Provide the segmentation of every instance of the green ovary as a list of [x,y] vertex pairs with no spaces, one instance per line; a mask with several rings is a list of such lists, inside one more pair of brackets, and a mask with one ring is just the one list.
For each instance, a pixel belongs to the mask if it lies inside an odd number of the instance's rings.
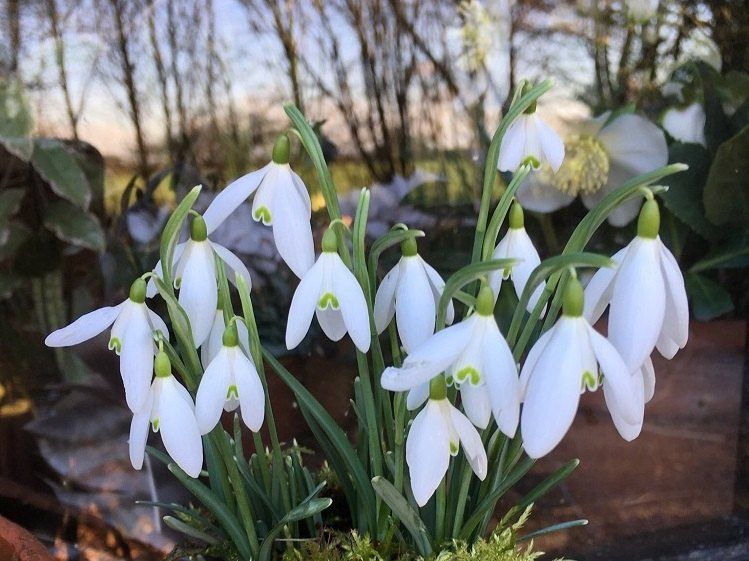
[[253,218],[257,221],[261,221],[265,225],[271,225],[272,221],[272,216],[270,211],[266,206],[261,206],[253,212]]
[[572,135],[565,143],[565,158],[559,170],[551,178],[551,183],[559,190],[574,197],[580,194],[592,194],[599,191],[605,184],[608,178],[610,163],[609,157],[602,143],[596,137],[588,135]]
[[326,292],[318,299],[317,307],[322,310],[326,309],[329,307],[337,311],[340,307],[339,302],[334,293]]

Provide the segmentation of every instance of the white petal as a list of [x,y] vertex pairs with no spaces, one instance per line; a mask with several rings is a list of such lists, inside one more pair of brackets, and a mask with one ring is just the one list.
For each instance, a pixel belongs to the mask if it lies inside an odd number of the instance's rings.
[[549,213],[570,205],[576,198],[561,191],[543,180],[540,172],[533,172],[521,184],[516,193],[516,197],[524,209],[536,212]]
[[613,291],[613,283],[617,271],[620,265],[625,258],[631,244],[616,252],[612,258],[615,263],[615,267],[601,267],[592,277],[585,288],[584,295],[584,308],[583,315],[590,324],[596,323],[603,313],[610,302]]
[[341,310],[336,310],[329,307],[325,309],[321,309],[318,307],[315,311],[316,316],[321,327],[326,336],[333,341],[337,341],[341,340],[347,331]]
[[102,332],[114,323],[125,302],[117,306],[111,307],[104,307],[85,314],[72,323],[67,326],[57,330],[47,336],[44,343],[49,347],[62,347],[75,345],[92,338]]
[[321,294],[323,277],[324,262],[319,259],[314,266],[304,275],[295,292],[289,310],[286,333],[286,345],[289,350],[295,348],[302,340],[308,332],[316,307],[317,301]]
[[598,138],[605,147],[611,162],[629,171],[633,177],[666,165],[668,160],[668,149],[664,133],[659,127],[641,116],[633,114],[625,114],[616,118],[605,126],[598,134]]
[[228,249],[220,244],[214,242],[210,242],[213,249],[216,254],[230,269],[227,273],[227,278],[231,283],[236,285],[236,276],[240,275],[246,282],[249,289],[252,285],[252,281],[250,273],[248,269],[241,259]]
[[450,404],[450,419],[458,436],[469,464],[476,475],[482,481],[486,478],[488,463],[486,453],[482,442],[481,437],[476,429],[466,417],[454,407]]
[[648,358],[643,365],[641,370],[644,384],[644,398],[646,403],[652,399],[654,395],[656,383],[654,367],[651,358]]
[[205,370],[222,347],[222,341],[225,328],[223,313],[221,310],[217,310],[214,315],[214,318],[209,335],[201,347],[201,362]]
[[633,378],[628,368],[613,345],[586,323],[587,330],[594,353],[604,377],[604,384],[609,392],[611,392],[617,403],[618,411],[622,418],[628,422],[638,422],[638,401],[642,395],[642,387],[639,396],[634,393],[632,382]]
[[[581,195],[581,199],[584,205],[589,209],[593,208],[607,195],[618,188],[626,181],[630,179],[636,174],[612,161],[611,163],[606,184],[598,191],[594,193],[585,193]],[[627,201],[612,210],[607,219],[612,226],[618,227],[622,227],[628,224],[638,215],[642,201],[639,197]]]
[[605,401],[615,426],[620,435],[627,441],[632,441],[640,434],[644,419],[644,392],[642,372],[638,371],[632,375],[632,381],[633,401],[636,402],[638,415],[634,422],[629,421],[622,415],[620,406],[614,393],[605,380],[603,385]]
[[265,399],[264,390],[254,364],[237,348],[234,353],[232,366],[235,380],[237,386],[242,418],[246,426],[254,432],[259,431],[263,423],[265,411]]
[[334,293],[339,302],[342,315],[348,332],[354,343],[361,352],[368,352],[371,340],[371,334],[368,307],[361,287],[353,274],[343,263],[337,254],[329,254],[334,258],[333,281],[333,287]]
[[680,142],[689,143],[695,143],[706,147],[705,131],[706,115],[700,103],[693,103],[682,109],[674,107],[667,110],[663,117],[663,128],[675,139]]
[[531,374],[534,370],[537,362],[552,338],[558,331],[552,328],[542,334],[531,348],[527,356],[520,374],[519,383],[520,399],[524,402],[528,381]]
[[205,341],[209,334],[217,307],[218,296],[215,269],[214,255],[210,244],[206,242],[195,242],[195,247],[191,249],[184,268],[178,300],[188,317],[195,345],[197,348]]
[[510,350],[504,338],[501,334],[493,318],[490,318],[491,322],[488,326],[484,336],[483,359],[485,380],[488,392],[488,396],[497,425],[501,431],[510,437],[514,437],[519,420],[520,400],[520,388],[516,363]]
[[147,439],[150,420],[150,416],[153,402],[153,394],[149,391],[147,398],[139,411],[135,413],[131,421],[129,437],[129,454],[131,463],[134,469],[140,470],[142,467]]
[[[488,277],[488,285],[492,290],[495,300],[498,298],[503,280],[509,277],[509,269],[504,269],[500,270],[493,270]],[[509,258],[509,254],[511,234],[509,230],[496,246],[492,255],[493,260]]]
[[310,218],[309,195],[305,192],[306,197],[302,198],[294,184],[289,169],[287,173],[279,173],[277,184],[273,186],[274,191],[272,211],[273,215],[273,233],[278,252],[297,277],[301,278],[312,266],[314,262],[314,245],[311,228]]
[[203,215],[209,234],[222,224],[226,218],[244,202],[257,188],[268,170],[268,164],[260,169],[245,175],[235,180],[217,194]]
[[[435,307],[439,305],[439,301],[444,290],[445,282],[440,275],[435,269],[419,256],[419,258],[430,282],[435,300]],[[447,325],[451,325],[454,320],[454,307],[452,299],[448,305],[446,312],[446,316],[445,320]]]
[[525,125],[526,115],[521,115],[512,123],[505,133],[500,146],[498,161],[498,169],[501,171],[507,171],[514,172],[519,166],[525,155],[524,152],[526,141],[526,129]]
[[398,282],[400,270],[400,261],[384,277],[376,293],[374,307],[374,313],[375,325],[378,333],[382,333],[385,330],[395,314],[395,293]]
[[[525,229],[526,228],[513,229],[511,228],[507,234],[512,237],[508,250],[508,257],[520,260],[512,269],[511,275],[517,296],[520,298],[532,272],[540,263],[540,257]],[[545,287],[545,282],[541,282],[534,290],[530,298],[526,309],[531,312],[534,308],[540,297]]]
[[626,256],[619,267],[613,289],[609,317],[609,339],[621,356],[627,366],[629,372],[633,372],[639,368],[655,347],[663,323],[665,310],[665,292],[663,278],[659,266],[658,241],[638,238],[631,243]]
[[[666,299],[666,306],[663,325],[662,336],[668,339],[679,348],[683,348],[687,344],[689,327],[689,314],[687,297],[682,273],[673,255],[662,242],[658,240],[660,255],[660,266],[665,283]],[[672,358],[674,354],[668,353],[662,353],[665,358]],[[672,348],[667,349],[664,344],[664,350],[672,350]]]
[[406,405],[408,410],[411,411],[418,409],[424,402],[426,402],[429,396],[429,381],[416,386],[409,390],[407,397]]
[[400,274],[395,297],[396,321],[399,335],[405,350],[410,353],[434,333],[435,325],[435,303],[432,289],[424,268],[419,257],[403,257],[400,262]]
[[448,431],[437,402],[429,400],[426,406],[415,418],[409,431],[406,442],[406,456],[413,494],[418,506],[424,506],[440,484],[448,468],[450,456],[450,447]]
[[207,367],[202,377],[197,391],[195,405],[195,414],[198,427],[201,434],[208,434],[219,422],[223,408],[231,382],[231,374],[228,348],[222,347]]
[[124,386],[127,404],[132,412],[139,411],[142,407],[150,388],[152,378],[154,354],[154,347],[151,327],[147,317],[147,312],[145,304],[133,304],[133,311],[122,335],[120,358],[120,370]]
[[[173,264],[177,264],[181,259],[184,252],[187,246],[187,242],[177,243],[174,249],[173,256]],[[156,285],[152,277],[147,282],[147,287],[146,294],[148,298],[154,297],[158,292]],[[163,279],[163,270],[161,260],[159,260],[153,270],[153,271],[158,278]]]
[[164,379],[162,389],[159,398],[159,428],[165,448],[171,457],[183,471],[192,477],[197,478],[201,470],[203,459],[202,441],[193,409],[184,399],[184,390],[173,376]]
[[160,331],[166,340],[170,339],[169,338],[169,332],[167,327],[165,323],[159,315],[149,309],[147,309],[148,318],[151,326],[152,331]]
[[543,156],[542,160],[547,162],[555,173],[558,171],[564,159],[565,153],[564,143],[556,132],[541,119],[536,116],[535,123],[540,146],[543,152]]
[[393,391],[404,391],[419,386],[445,370],[450,366],[467,346],[473,332],[473,320],[470,318],[436,333],[407,357],[400,368],[390,367],[385,369],[381,378],[381,384],[383,388]]
[[298,174],[297,174],[291,169],[290,173],[295,188],[298,196],[304,203],[308,213],[311,215],[311,202],[308,189]]
[[461,402],[466,415],[475,426],[481,429],[485,429],[488,425],[491,418],[491,406],[486,384],[474,386],[468,382],[464,382],[460,387]]
[[577,350],[583,342],[578,327],[579,318],[569,318],[562,316],[553,329],[556,333],[549,340],[530,373],[521,420],[521,430],[526,452],[531,458],[539,458],[549,453],[562,439],[571,425],[578,407],[582,374],[580,356]]

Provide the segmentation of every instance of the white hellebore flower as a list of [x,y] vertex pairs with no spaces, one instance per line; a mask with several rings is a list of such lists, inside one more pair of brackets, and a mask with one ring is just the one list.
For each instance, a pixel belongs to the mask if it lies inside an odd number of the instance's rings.
[[[540,257],[524,227],[524,219],[523,210],[519,203],[515,202],[511,207],[509,219],[509,227],[507,233],[494,250],[492,259],[516,259],[518,262],[510,268],[494,271],[489,276],[489,285],[493,291],[496,299],[499,293],[503,280],[511,279],[517,296],[519,300],[532,272],[540,263]],[[529,300],[527,306],[528,312],[532,311],[539,299],[546,283],[541,283],[534,291]]]
[[599,365],[604,377],[604,388],[610,413],[628,423],[636,423],[638,419],[638,406],[631,374],[613,345],[593,329],[583,316],[583,290],[577,278],[570,278],[566,286],[562,316],[552,328],[541,336],[531,349],[522,368],[520,382],[524,404],[521,419],[521,431],[526,452],[531,458],[539,458],[549,453],[563,438],[573,421],[581,395],[586,390],[595,391],[599,384]]
[[[592,208],[605,196],[631,178],[654,170],[665,165],[668,160],[668,148],[663,131],[645,118],[632,114],[624,114],[611,118],[611,112],[606,112],[597,118],[581,123],[576,134],[569,136],[565,142],[566,153],[564,162],[556,173],[544,168],[532,174],[519,188],[515,196],[525,209],[545,213],[552,212],[568,205],[579,195],[587,208]],[[626,225],[636,217],[639,209],[639,201],[634,199],[617,207],[608,217],[609,223],[617,227]]]
[[487,474],[487,457],[479,434],[471,423],[444,395],[438,399],[430,398],[423,410],[416,416],[409,431],[406,442],[406,460],[409,467],[411,486],[414,497],[419,506],[424,506],[435,491],[446,474],[451,456],[457,455],[460,444],[473,471],[483,481]]
[[[174,286],[179,289],[178,301],[188,317],[195,346],[199,347],[208,339],[213,323],[218,301],[218,296],[215,257],[217,256],[229,269],[234,274],[226,274],[229,280],[235,283],[235,275],[241,275],[250,287],[251,279],[249,271],[242,261],[233,253],[223,246],[208,239],[207,221],[199,215],[195,215],[190,225],[190,239],[176,246],[174,253],[173,278]],[[148,286],[148,296],[153,297],[157,292],[154,281],[150,280]],[[154,270],[157,276],[162,277],[162,265],[159,260]]]
[[525,160],[530,160],[534,168],[538,168],[541,164],[547,164],[556,172],[562,164],[565,156],[565,146],[559,136],[542,120],[537,115],[534,104],[527,112],[519,116],[508,128],[501,142],[498,160],[498,170],[514,172]]
[[337,241],[333,229],[329,228],[323,236],[322,245],[323,251],[313,266],[303,276],[293,296],[289,311],[286,335],[286,344],[288,349],[293,349],[299,344],[308,332],[314,314],[316,315],[322,329],[331,340],[338,341],[348,332],[357,348],[362,352],[368,352],[371,340],[368,307],[362,290],[354,275],[344,264],[337,252]]
[[627,16],[636,23],[641,23],[646,22],[655,16],[657,12],[660,0],[626,0]]
[[255,193],[252,208],[253,219],[273,228],[273,234],[278,252],[296,276],[300,278],[311,268],[314,262],[314,245],[311,227],[311,203],[308,191],[300,177],[289,166],[289,153],[290,149],[288,137],[284,134],[277,139],[273,149],[272,161],[262,168],[239,178],[230,184],[217,195],[203,215],[209,227],[209,233],[219,225],[250,196]]
[[264,420],[265,406],[264,389],[252,360],[247,356],[239,345],[239,334],[235,323],[230,323],[223,335],[221,347],[204,372],[196,396],[196,417],[201,434],[206,434],[212,430],[220,420],[222,410],[233,411],[239,406],[242,420],[254,432],[258,432]]
[[705,128],[706,114],[701,104],[696,102],[682,108],[674,107],[669,108],[664,114],[662,120],[663,128],[676,140],[683,143],[692,143],[699,144],[706,148]]
[[134,412],[140,409],[146,397],[151,381],[155,349],[153,331],[159,331],[168,339],[168,330],[163,320],[145,305],[146,284],[140,277],[131,285],[129,298],[117,306],[100,308],[82,316],[69,325],[53,332],[45,340],[45,344],[50,347],[63,347],[75,345],[92,338],[111,326],[109,349],[120,355],[120,368],[128,407]]
[[437,332],[407,356],[400,368],[387,367],[381,376],[381,384],[383,388],[393,391],[411,390],[441,375],[443,371],[460,387],[463,406],[469,419],[480,428],[487,427],[492,413],[500,430],[510,437],[514,436],[518,423],[520,394],[516,363],[508,346],[497,325],[493,314],[494,296],[490,288],[484,285],[481,290],[477,302],[476,313],[457,324]]
[[142,467],[150,423],[153,432],[160,432],[166,451],[180,468],[192,477],[197,478],[200,474],[203,461],[202,441],[195,416],[193,403],[190,394],[171,374],[171,365],[165,353],[161,350],[156,356],[154,363],[155,377],[142,408],[135,413],[131,423],[129,441],[129,452],[132,466],[139,471]]

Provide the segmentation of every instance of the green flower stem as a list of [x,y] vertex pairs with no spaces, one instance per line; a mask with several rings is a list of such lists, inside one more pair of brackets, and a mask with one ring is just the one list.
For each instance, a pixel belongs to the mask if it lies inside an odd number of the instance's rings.
[[470,465],[465,461],[460,474],[460,485],[456,507],[454,511],[454,519],[452,525],[452,531],[451,535],[453,538],[457,538],[462,526],[465,508],[472,477],[472,470]]
[[472,252],[471,263],[475,263],[481,258],[485,235],[487,231],[487,224],[491,199],[498,170],[497,169],[500,146],[505,133],[514,120],[534,104],[539,97],[551,89],[553,83],[549,80],[545,80],[518,97],[519,93],[523,91],[524,82],[516,91],[516,96],[508,112],[502,119],[491,141],[485,164],[481,198]]
[[443,478],[436,491],[435,500],[435,529],[434,536],[435,544],[439,544],[445,539],[445,526],[446,504],[446,482]]

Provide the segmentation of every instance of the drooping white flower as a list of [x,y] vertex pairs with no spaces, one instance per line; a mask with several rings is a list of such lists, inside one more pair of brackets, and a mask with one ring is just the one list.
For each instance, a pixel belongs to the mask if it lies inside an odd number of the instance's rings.
[[55,331],[46,337],[45,344],[50,347],[63,347],[75,345],[92,338],[112,326],[108,348],[115,351],[120,357],[120,371],[124,385],[127,404],[133,412],[139,410],[145,399],[151,381],[155,348],[153,337],[154,331],[159,331],[168,339],[168,330],[162,319],[145,305],[146,283],[141,279],[137,279],[131,286],[129,298],[117,306],[101,308],[85,314],[69,325]]
[[[231,282],[235,282],[235,275],[241,275],[250,287],[251,279],[249,271],[242,261],[228,249],[208,239],[206,221],[200,215],[193,217],[190,227],[190,240],[175,246],[173,268],[174,286],[179,289],[178,301],[188,317],[195,346],[200,347],[207,339],[211,330],[218,301],[217,277],[215,258],[217,257],[228,267],[227,276]],[[151,279],[148,284],[148,296],[153,297],[157,292],[155,284]],[[153,272],[162,278],[162,265],[159,260]]]
[[[477,427],[486,428],[492,413],[499,428],[510,437],[514,436],[518,422],[520,395],[516,364],[509,348],[497,325],[493,314],[494,297],[490,288],[482,286],[477,303],[476,313],[457,324],[437,332],[407,356],[401,367],[387,367],[381,377],[382,387],[392,391],[403,391],[418,388],[443,372],[460,387],[463,405],[467,415]],[[410,409],[418,407],[418,403],[408,403]]]
[[299,344],[308,332],[314,314],[316,315],[322,329],[331,340],[338,341],[348,332],[353,342],[361,352],[368,352],[371,340],[368,307],[361,287],[352,273],[345,265],[338,254],[335,234],[331,228],[327,230],[323,237],[322,246],[323,251],[313,266],[303,276],[293,296],[289,311],[286,335],[286,344],[288,349],[293,349]]
[[[497,298],[503,280],[511,279],[513,283],[517,297],[520,298],[532,272],[540,263],[540,257],[524,227],[524,219],[522,207],[516,201],[511,207],[509,219],[509,227],[507,233],[499,243],[492,254],[492,259],[514,259],[518,261],[513,267],[503,270],[493,271],[489,276],[489,285]],[[539,299],[546,283],[541,283],[533,292],[527,306],[528,312],[532,311]]]
[[224,331],[221,347],[204,372],[196,396],[196,417],[201,434],[207,434],[216,426],[220,419],[222,410],[233,411],[239,406],[242,420],[252,431],[257,432],[262,425],[265,411],[265,400],[264,389],[254,364],[239,345],[239,336],[235,322]]
[[[205,370],[222,347],[222,342],[226,326],[222,309],[217,309],[215,313],[211,329],[207,338],[201,348],[201,362]],[[236,325],[239,337],[239,345],[248,357],[250,355],[248,332],[247,328],[243,321],[239,321]]]
[[581,392],[597,390],[599,383],[599,366],[604,378],[604,385],[611,414],[628,423],[637,423],[639,415],[637,400],[630,372],[612,344],[594,330],[582,315],[583,307],[583,291],[578,279],[571,278],[567,284],[564,300],[563,315],[552,328],[541,336],[531,349],[521,370],[520,383],[524,403],[521,418],[521,431],[526,452],[531,458],[539,458],[549,453],[562,439],[571,425],[578,407]]
[[129,441],[129,452],[132,466],[139,471],[142,467],[150,423],[153,432],[160,432],[166,451],[180,468],[192,477],[196,478],[200,475],[203,459],[202,441],[194,411],[194,406],[190,393],[171,375],[171,365],[164,351],[158,353],[154,362],[155,377],[142,407],[135,413],[131,422]]
[[705,112],[701,104],[696,102],[682,108],[671,107],[664,113],[662,121],[663,128],[677,141],[685,143],[693,143],[706,146],[705,130],[706,116]]
[[311,203],[308,191],[301,179],[289,166],[289,138],[285,135],[281,135],[274,146],[272,161],[262,168],[237,179],[219,193],[204,213],[209,233],[217,227],[240,205],[254,193],[252,212],[253,219],[273,228],[273,234],[278,252],[293,272],[300,278],[311,268],[314,262],[314,245],[311,228]]
[[655,386],[655,374],[652,361],[649,357],[640,369],[632,374],[633,395],[636,406],[637,416],[635,422],[629,422],[621,415],[619,405],[615,402],[616,396],[608,389],[605,379],[603,384],[604,396],[613,421],[618,432],[627,441],[634,440],[640,433],[643,425],[645,404],[651,400],[654,394]]
[[627,14],[630,19],[636,23],[643,23],[648,21],[656,15],[659,4],[659,0],[626,0],[626,4]]
[[487,457],[479,434],[469,420],[445,398],[429,400],[424,408],[413,421],[406,440],[406,460],[409,467],[411,486],[414,497],[419,506],[424,506],[435,491],[446,474],[451,456],[457,455],[460,444],[473,471],[483,481],[487,474]]
[[688,304],[683,277],[674,257],[659,238],[659,210],[656,200],[649,200],[643,206],[638,223],[638,234],[629,245],[612,257],[618,266],[614,269],[598,270],[586,288],[584,315],[592,323],[596,322],[609,304],[608,337],[623,359],[631,373],[641,369],[655,347],[666,358],[671,359],[678,350],[686,346],[689,325]]
[[556,172],[562,164],[565,156],[565,146],[559,136],[542,120],[538,117],[533,107],[532,112],[521,114],[508,128],[501,142],[498,160],[498,170],[514,172],[524,161],[530,160],[535,168],[547,163]]
[[[668,150],[664,133],[661,129],[644,118],[633,114],[623,114],[611,119],[611,112],[606,112],[598,117],[580,124],[576,133],[565,140],[565,161],[556,173],[544,168],[531,174],[518,189],[516,197],[525,209],[546,213],[551,212],[568,205],[579,195],[586,207],[592,208],[606,195],[629,179],[666,165],[668,158]],[[631,200],[617,207],[608,217],[609,223],[617,227],[626,225],[636,216],[639,209],[639,201]]]

